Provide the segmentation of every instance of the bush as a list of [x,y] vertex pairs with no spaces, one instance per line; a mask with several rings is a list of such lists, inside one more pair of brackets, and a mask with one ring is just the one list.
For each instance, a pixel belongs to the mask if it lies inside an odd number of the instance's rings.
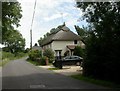
[[40,58],[42,56],[42,52],[38,50],[31,50],[29,53],[29,59],[33,61],[37,60],[36,59],[36,58]]
[[49,49],[46,49],[43,53],[44,56],[48,57],[49,62],[50,62],[51,64],[54,59],[54,51],[53,53],[52,49],[48,48]]
[[64,56],[68,56],[69,55],[69,51],[66,51],[64,54]]
[[2,60],[2,52],[0,50],[0,60]]
[[13,54],[9,52],[2,52],[2,60],[7,59],[11,60],[14,59],[14,54]]
[[46,65],[46,57],[44,55],[40,60],[40,65]]
[[78,56],[83,57],[84,53],[84,51],[80,46],[76,46],[74,50],[74,55]]
[[[93,77],[99,79],[112,81],[118,83],[120,83],[120,76],[118,68],[119,70],[120,68],[120,50],[119,52],[120,45],[120,40],[118,40],[114,40],[112,43],[111,41],[110,43],[111,39],[99,38],[92,34],[90,38],[89,39],[88,41],[87,39],[86,50],[86,55],[85,59],[83,63],[83,75]],[[115,44],[118,42],[119,41],[119,42],[119,44]],[[117,42],[115,43],[114,42],[114,41]]]
[[27,53],[30,51],[30,48],[26,48],[24,52]]
[[26,53],[21,52],[17,53],[16,57],[19,58],[27,56],[27,53]]
[[16,55],[10,52],[1,51],[0,54],[0,60],[3,60],[1,61],[0,62],[0,66],[3,66],[10,61],[13,60],[21,58],[27,56],[25,53],[21,52],[19,53],[15,56]]
[[3,46],[2,51],[6,52],[10,52],[10,49],[8,47],[4,47]]

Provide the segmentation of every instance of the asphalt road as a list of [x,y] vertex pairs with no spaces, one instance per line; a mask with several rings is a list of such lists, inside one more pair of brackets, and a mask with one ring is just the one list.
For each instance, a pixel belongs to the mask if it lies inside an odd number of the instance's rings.
[[[0,91],[2,90],[2,67],[0,67]],[[1,60],[0,59],[0,61],[1,61]]]
[[52,71],[37,67],[25,61],[25,59],[22,59],[18,60],[12,61],[5,65],[2,70],[2,89],[105,89],[104,87],[92,84],[78,80],[74,79],[70,77],[55,73]]

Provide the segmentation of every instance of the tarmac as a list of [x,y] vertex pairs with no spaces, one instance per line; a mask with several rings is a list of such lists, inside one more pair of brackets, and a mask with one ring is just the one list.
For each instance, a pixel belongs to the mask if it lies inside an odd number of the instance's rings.
[[[72,73],[73,72],[71,71],[80,73],[82,71],[79,71],[80,66],[79,65],[77,70],[77,65],[74,69],[74,67],[70,67],[66,66],[59,70],[59,68],[56,73],[52,71],[56,71],[54,70],[49,70],[47,69],[54,66],[46,66],[45,65],[43,69],[42,67],[44,66],[39,67],[34,66],[34,65],[26,61],[24,60],[26,59],[18,59],[20,60],[15,60],[8,63],[3,67],[2,72],[2,87],[3,91],[5,89],[23,89],[23,91],[27,91],[24,89],[31,89],[30,91],[35,89],[59,89],[59,91],[62,91],[64,89],[70,89],[68,90],[76,89],[80,90],[81,89],[106,89],[106,87],[101,86],[94,84],[79,80],[73,78],[65,75],[71,75]],[[16,91],[18,90],[14,90]],[[40,90],[36,90],[38,91]],[[64,75],[61,75],[62,74]]]

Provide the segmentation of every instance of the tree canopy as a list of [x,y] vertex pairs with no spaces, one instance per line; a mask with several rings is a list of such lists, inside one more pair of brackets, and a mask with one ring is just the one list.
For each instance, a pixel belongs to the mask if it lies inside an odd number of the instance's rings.
[[5,45],[7,46],[5,47],[8,47],[10,52],[14,53],[19,52],[24,50],[25,44],[25,40],[19,32],[15,30],[13,30],[13,31],[9,33],[8,37],[9,37],[6,41]]
[[6,39],[7,39],[9,34],[8,33],[7,31],[11,31],[16,29],[14,28],[20,26],[20,24],[19,23],[22,16],[21,11],[22,13],[21,7],[19,2],[2,2],[2,37],[3,45]]
[[20,32],[17,30],[15,29],[21,25],[19,23],[22,16],[21,12],[22,12],[21,8],[20,3],[16,1],[17,2],[2,2],[2,44],[6,46],[7,48],[8,46],[9,51],[13,53],[16,52],[24,50],[25,44],[25,40],[22,36]]
[[2,43],[2,13],[1,15],[2,9],[2,2],[0,2],[0,43]]
[[92,76],[97,78],[109,80],[116,82],[118,82],[120,75],[118,75],[118,69],[120,69],[120,56],[119,58],[120,53],[119,48],[120,50],[120,25],[119,27],[120,21],[120,2],[76,2],[78,8],[79,8],[83,11],[84,15],[83,17],[90,25],[90,27],[92,27],[90,31],[90,35],[88,39],[87,38],[86,51],[86,57],[83,66],[84,75],[88,76]]
[[80,37],[82,42],[85,44],[86,44],[86,40],[89,35],[89,31],[88,31],[87,27],[79,28],[81,27],[74,25],[76,26],[74,26],[76,31]]

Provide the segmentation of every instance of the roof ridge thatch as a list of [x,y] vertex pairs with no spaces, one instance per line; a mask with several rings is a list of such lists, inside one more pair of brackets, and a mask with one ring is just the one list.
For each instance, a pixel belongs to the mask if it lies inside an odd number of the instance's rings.
[[81,39],[78,35],[71,31],[68,27],[64,26],[62,28],[54,34],[52,34],[49,36],[44,40],[43,41],[42,46],[48,44],[53,41],[55,40],[62,41],[68,41],[81,40]]

